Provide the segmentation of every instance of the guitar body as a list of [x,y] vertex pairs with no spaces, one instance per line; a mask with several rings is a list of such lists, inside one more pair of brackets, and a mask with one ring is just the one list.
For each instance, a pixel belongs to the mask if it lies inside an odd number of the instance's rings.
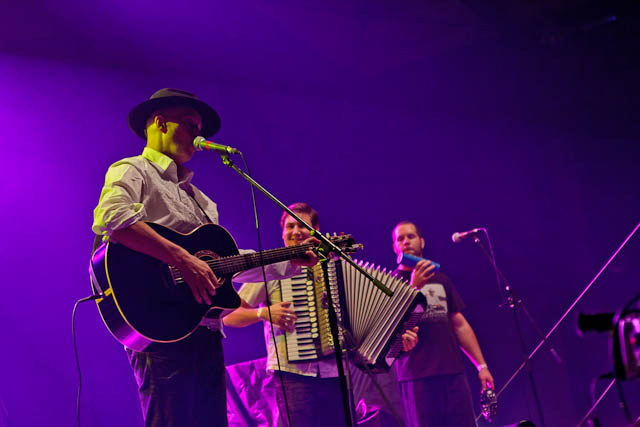
[[[234,309],[240,306],[241,301],[231,283],[231,274],[222,277],[218,275],[220,285],[217,289],[211,305],[197,303],[188,285],[181,280],[179,271],[150,256],[135,251],[117,243],[107,243],[96,250],[91,262],[94,291],[105,296],[97,301],[98,310],[105,324],[114,337],[125,346],[137,351],[143,351],[151,342],[169,343],[176,342],[190,335],[198,326],[203,317],[217,317],[223,309]],[[238,255],[238,250],[233,238],[223,227],[208,223],[187,234],[182,234],[160,225],[148,223],[156,232],[205,261],[218,258]]]

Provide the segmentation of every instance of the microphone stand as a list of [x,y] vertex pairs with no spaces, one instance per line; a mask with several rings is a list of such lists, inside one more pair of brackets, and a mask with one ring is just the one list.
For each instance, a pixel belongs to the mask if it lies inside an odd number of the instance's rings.
[[[502,299],[502,301],[499,305],[500,308],[507,307],[511,309],[513,313],[515,326],[518,334],[522,353],[524,359],[522,365],[497,394],[498,397],[522,369],[526,368],[529,381],[536,405],[538,416],[543,427],[545,423],[542,408],[539,397],[530,362],[531,355],[527,354],[526,346],[523,336],[519,318],[517,312],[518,308],[522,309],[537,333],[539,334],[542,339],[541,345],[547,340],[527,310],[521,298],[515,296],[512,287],[506,278],[497,266],[488,233],[485,228],[481,228],[485,234],[491,250],[491,255],[486,249],[477,236],[473,235],[473,240],[480,248],[491,264],[496,274],[496,278]],[[561,358],[552,346],[550,350],[556,360],[561,364]],[[502,279],[502,287],[500,279]]]
[[[329,259],[325,257],[321,262],[323,272],[325,279],[324,281],[329,319],[329,323],[334,347],[334,351],[338,374],[340,379],[342,400],[345,416],[345,421],[347,426],[355,426],[357,422],[355,414],[355,407],[353,403],[353,393],[349,369],[350,368],[348,354],[345,348],[342,348],[340,344],[340,325],[331,294],[328,270],[328,263]],[[347,363],[346,375],[344,369],[343,356]],[[349,345],[345,340],[345,347]]]
[[[601,268],[572,303],[560,318],[538,344],[500,390],[497,394],[499,396],[515,378],[525,366],[528,360],[532,358],[566,318],[569,314],[582,299],[591,288],[597,280],[640,228],[640,221],[607,260]],[[484,247],[480,243],[479,239],[474,236],[474,240],[482,249],[484,253],[495,266],[495,257],[491,258]],[[500,271],[495,267],[496,273],[504,279],[505,283],[509,284]],[[560,361],[559,357],[553,348],[551,351],[556,360]],[[489,244],[491,244],[488,234],[485,229],[483,229],[487,237]],[[640,417],[636,422],[637,424],[640,420]],[[531,318],[525,310],[525,313]],[[480,418],[477,416],[476,421]],[[511,286],[508,287],[511,291]],[[614,383],[611,383],[609,387]]]
[[228,154],[221,154],[222,163],[234,170],[252,185],[280,207],[290,216],[297,220],[301,224],[310,231],[311,236],[315,237],[328,249],[324,250],[320,248],[321,252],[333,253],[343,259],[367,278],[379,289],[388,296],[393,296],[393,292],[380,281],[372,276],[357,264],[338,247],[326,237],[317,231],[310,225],[302,219],[250,176],[236,166],[229,158]]
[[[381,282],[373,277],[358,265],[338,247],[326,237],[316,231],[313,227],[303,220],[250,176],[236,166],[231,160],[228,153],[221,153],[222,163],[231,168],[286,212],[292,217],[309,230],[311,235],[321,241],[325,246],[319,249],[320,257],[326,257],[329,253],[333,253],[343,259],[350,264],[366,277],[378,288],[389,297],[394,293]],[[334,308],[330,296],[329,299],[330,326],[334,343],[335,355],[340,381],[343,404],[346,424],[349,426],[355,426],[353,414],[350,402],[350,392],[342,361],[342,351],[339,338],[338,326]]]

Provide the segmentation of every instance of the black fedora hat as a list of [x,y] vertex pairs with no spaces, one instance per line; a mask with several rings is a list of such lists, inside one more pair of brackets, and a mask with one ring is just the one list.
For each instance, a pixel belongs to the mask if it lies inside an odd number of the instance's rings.
[[220,117],[214,109],[199,99],[192,93],[176,89],[166,88],[157,91],[147,100],[134,107],[128,114],[128,124],[130,129],[139,137],[146,139],[145,131],[146,127],[146,121],[153,112],[158,109],[171,106],[188,106],[198,111],[202,118],[202,127],[201,136],[208,138],[215,134],[220,128]]

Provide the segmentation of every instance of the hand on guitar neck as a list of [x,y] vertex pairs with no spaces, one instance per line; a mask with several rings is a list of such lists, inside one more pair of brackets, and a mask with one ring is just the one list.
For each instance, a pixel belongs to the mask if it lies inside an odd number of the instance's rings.
[[[319,259],[317,255],[313,249],[310,249],[305,252],[306,258],[300,258],[292,259],[291,263],[298,266],[312,267],[318,263]],[[313,237],[309,237],[302,242],[302,245],[308,244],[312,244],[316,246],[320,244],[320,242],[317,238]]]

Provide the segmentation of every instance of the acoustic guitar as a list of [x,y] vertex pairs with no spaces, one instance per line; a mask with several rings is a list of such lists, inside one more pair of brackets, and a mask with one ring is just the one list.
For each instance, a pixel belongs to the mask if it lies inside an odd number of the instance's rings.
[[[204,317],[216,318],[224,310],[232,310],[240,306],[241,300],[231,283],[232,274],[260,266],[298,258],[306,258],[305,254],[313,245],[307,244],[240,255],[234,239],[223,227],[213,224],[204,224],[187,235],[154,223],[148,223],[156,232],[206,262],[219,279],[219,285],[210,305],[197,303],[189,287],[183,279],[179,270],[152,257],[133,250],[121,244],[109,242],[98,247],[92,256],[89,269],[94,293],[103,295],[96,302],[103,321],[113,336],[122,344],[136,351],[143,351],[151,342],[166,343],[176,342],[189,336],[198,326]],[[331,241],[345,252],[353,252],[360,247],[349,234],[330,237]]]

